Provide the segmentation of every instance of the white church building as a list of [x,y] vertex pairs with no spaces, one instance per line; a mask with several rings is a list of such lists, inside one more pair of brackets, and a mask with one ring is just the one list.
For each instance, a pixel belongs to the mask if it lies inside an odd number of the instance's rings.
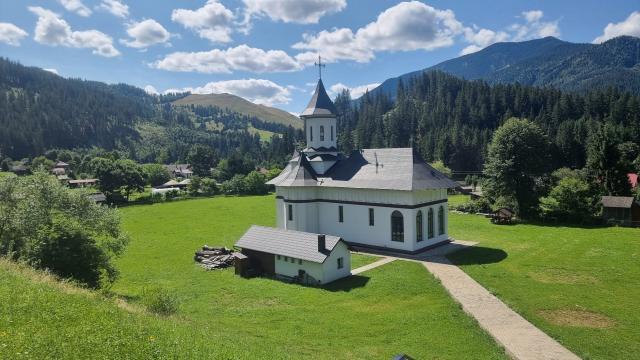
[[277,227],[281,229],[333,235],[339,237],[351,245],[379,249],[389,249],[412,253],[449,241],[448,232],[448,199],[447,190],[457,184],[430,166],[411,148],[358,149],[350,154],[341,154],[337,146],[336,108],[327,94],[320,78],[310,103],[300,116],[304,121],[307,147],[294,155],[280,175],[268,182],[276,187]]

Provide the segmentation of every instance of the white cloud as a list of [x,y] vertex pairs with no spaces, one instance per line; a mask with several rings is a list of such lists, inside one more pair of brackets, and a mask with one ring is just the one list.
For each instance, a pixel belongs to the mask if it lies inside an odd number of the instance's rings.
[[210,51],[198,52],[177,52],[169,54],[164,58],[153,63],[152,67],[165,70],[187,72],[214,73],[230,73],[237,70],[257,73],[274,72],[286,72],[300,70],[302,67],[298,62],[283,51],[279,50],[265,50],[257,48],[253,48],[243,44],[226,50],[214,49]]
[[52,68],[44,68],[43,70],[53,73],[57,75],[59,75],[58,71],[56,70],[58,69]]
[[531,23],[539,21],[543,16],[543,11],[539,10],[532,10],[528,11],[522,12],[522,15],[528,23]]
[[124,18],[129,17],[129,7],[123,2],[119,0],[103,0],[97,8],[108,12],[117,17]]
[[28,33],[22,29],[11,23],[0,23],[0,42],[5,43],[9,45],[15,46],[19,46],[22,39],[28,35]]
[[198,33],[200,37],[207,39],[215,43],[226,43],[231,42],[232,25],[235,18],[234,13],[216,0],[208,0],[204,6],[196,10],[182,9],[175,9],[172,13],[172,21],[182,24],[185,28],[192,30]]
[[153,45],[167,42],[171,35],[161,24],[152,19],[148,19],[143,21],[129,24],[126,31],[131,38],[131,40],[123,39],[120,41],[128,47],[139,48],[145,48]]
[[282,21],[286,23],[314,24],[318,22],[320,18],[328,14],[340,12],[347,6],[346,0],[243,0],[246,7],[245,12],[245,22],[249,21],[251,16],[266,16],[275,21]]
[[107,57],[112,57],[117,56],[121,53],[113,46],[113,41],[111,37],[97,30],[77,31],[73,31],[67,22],[57,14],[41,7],[28,7],[30,11],[38,16],[34,35],[34,39],[40,43],[52,46],[61,46],[79,48],[90,48],[94,54]]
[[327,61],[352,60],[359,62],[367,62],[375,57],[374,51],[398,51],[431,50],[452,45],[455,37],[463,31],[463,26],[456,18],[452,10],[439,10],[418,1],[411,1],[398,4],[380,13],[375,21],[354,32],[350,29],[345,28],[322,31],[316,35],[303,34],[303,41],[293,45],[294,49],[308,50],[296,56],[298,60],[304,63],[311,61],[315,54],[320,52]]
[[344,90],[349,90],[351,97],[355,99],[361,97],[366,91],[370,91],[379,86],[381,83],[374,83],[363,85],[358,86],[350,87],[342,83],[336,83],[330,87],[329,92],[332,96],[336,96]]
[[186,92],[190,92],[194,94],[213,94],[227,93],[239,96],[256,103],[270,106],[274,104],[286,104],[291,101],[290,94],[290,90],[286,87],[277,84],[269,80],[261,79],[252,79],[225,80],[227,81],[209,82],[203,86],[194,88],[190,87],[179,89],[168,89],[164,93]]
[[510,35],[503,31],[499,31],[497,32],[492,30],[481,28],[483,29],[479,29],[475,28],[465,28],[464,31],[465,40],[471,44],[463,49],[459,55],[464,55],[472,53],[480,50],[494,43],[508,40]]
[[81,16],[86,17],[91,16],[92,12],[88,7],[83,4],[81,0],[58,0],[61,5],[68,11],[75,13]]
[[640,11],[634,11],[624,20],[620,22],[616,23],[610,23],[605,27],[602,35],[594,39],[593,43],[600,43],[615,37],[625,35],[640,37]]
[[148,93],[148,94],[155,95],[159,94],[158,90],[153,86],[151,85],[147,85],[144,87],[144,91]]

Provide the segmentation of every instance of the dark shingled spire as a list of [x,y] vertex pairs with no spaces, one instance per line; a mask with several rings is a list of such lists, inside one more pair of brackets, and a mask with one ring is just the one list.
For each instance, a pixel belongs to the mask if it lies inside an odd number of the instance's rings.
[[315,92],[309,103],[306,108],[301,114],[301,116],[305,117],[336,116],[337,112],[335,106],[330,98],[327,93],[325,89],[321,79],[320,79],[316,87]]

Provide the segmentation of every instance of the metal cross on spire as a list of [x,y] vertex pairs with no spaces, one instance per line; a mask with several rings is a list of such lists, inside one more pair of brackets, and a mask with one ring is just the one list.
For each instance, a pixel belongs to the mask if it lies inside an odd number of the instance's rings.
[[323,67],[326,67],[326,65],[321,62],[321,57],[319,54],[318,58],[318,62],[315,62],[314,65],[318,67],[319,75],[319,79],[321,79],[321,71]]

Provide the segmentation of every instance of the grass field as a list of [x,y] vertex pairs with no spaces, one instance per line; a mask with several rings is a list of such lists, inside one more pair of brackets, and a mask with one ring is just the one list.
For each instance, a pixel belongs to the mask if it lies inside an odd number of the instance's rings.
[[465,271],[530,321],[583,358],[592,359],[626,359],[637,358],[640,351],[640,270],[640,229],[622,228],[588,228],[524,224],[512,225],[494,225],[481,216],[449,213],[449,234],[456,239],[479,241],[477,246],[451,257]]
[[[483,331],[454,304],[434,278],[420,264],[396,262],[349,279],[335,283],[326,289],[309,288],[266,279],[244,279],[234,276],[232,270],[206,272],[192,262],[193,251],[204,244],[231,246],[251,224],[274,225],[273,196],[260,197],[216,198],[122,208],[124,227],[133,237],[125,255],[117,262],[123,276],[114,286],[113,291],[135,303],[146,286],[162,286],[178,296],[180,305],[179,318],[202,330],[192,341],[223,343],[230,349],[247,348],[257,354],[272,354],[271,358],[389,358],[396,353],[405,352],[420,358],[504,358],[503,353]],[[354,256],[357,267],[376,260],[375,256]]]

